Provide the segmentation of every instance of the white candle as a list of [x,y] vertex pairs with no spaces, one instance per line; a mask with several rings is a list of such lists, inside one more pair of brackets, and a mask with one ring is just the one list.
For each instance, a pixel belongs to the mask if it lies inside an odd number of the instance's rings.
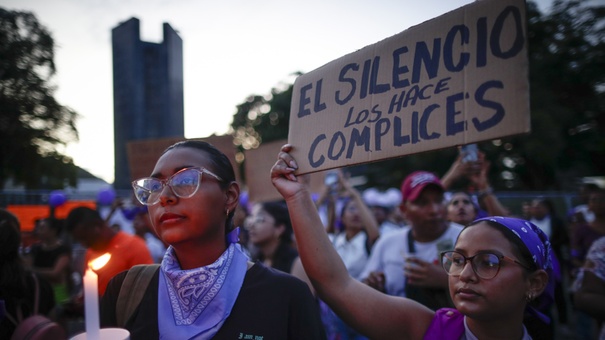
[[83,281],[84,287],[85,316],[86,334],[87,339],[94,340],[98,340],[100,336],[99,308],[98,295],[98,276],[91,268],[87,268]]
[[84,292],[85,314],[86,336],[87,340],[99,340],[100,338],[99,304],[98,287],[98,275],[94,272],[104,266],[109,260],[111,255],[107,253],[90,262],[83,278]]

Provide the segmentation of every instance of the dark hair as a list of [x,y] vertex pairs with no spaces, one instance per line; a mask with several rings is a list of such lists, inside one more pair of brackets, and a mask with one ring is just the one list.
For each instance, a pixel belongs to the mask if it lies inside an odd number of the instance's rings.
[[[181,148],[191,148],[203,151],[210,156],[210,160],[213,166],[211,170],[221,177],[223,181],[219,181],[219,185],[223,190],[228,188],[231,183],[235,181],[235,173],[232,165],[227,156],[213,145],[204,141],[196,140],[184,140],[176,143],[166,148],[162,154],[174,149]],[[232,222],[235,209],[232,209],[227,217],[225,232],[229,233],[233,228]]]
[[85,206],[81,206],[72,209],[68,215],[65,221],[65,226],[68,231],[72,232],[75,227],[79,225],[87,226],[96,226],[105,223],[105,222],[98,211],[94,209]]
[[282,202],[261,202],[261,208],[275,219],[275,225],[284,225],[285,229],[280,238],[281,243],[289,244],[292,240],[292,226],[287,206]]
[[46,222],[49,228],[54,231],[57,236],[61,234],[63,226],[63,221],[53,217],[48,217],[39,220],[39,223],[44,222]]
[[[335,221],[336,227],[338,231],[344,231],[346,227],[344,223],[343,222],[343,218],[347,208],[350,204],[354,202],[353,198],[348,197],[344,198],[342,206],[339,213],[337,221]],[[364,227],[361,231],[365,233],[366,231]]]
[[0,296],[4,297],[7,294],[11,294],[22,291],[24,272],[22,265],[19,249],[21,243],[20,224],[18,218],[6,209],[0,208]]

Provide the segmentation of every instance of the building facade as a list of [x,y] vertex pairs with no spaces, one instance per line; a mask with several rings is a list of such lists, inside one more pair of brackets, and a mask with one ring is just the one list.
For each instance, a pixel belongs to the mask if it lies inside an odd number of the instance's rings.
[[136,18],[131,18],[112,29],[113,79],[114,117],[115,189],[128,189],[132,180],[130,175],[127,148],[127,144],[131,141],[172,137],[184,138],[183,56],[182,40],[174,29],[167,23],[163,23],[163,41],[159,43],[143,42],[140,38],[140,21]]

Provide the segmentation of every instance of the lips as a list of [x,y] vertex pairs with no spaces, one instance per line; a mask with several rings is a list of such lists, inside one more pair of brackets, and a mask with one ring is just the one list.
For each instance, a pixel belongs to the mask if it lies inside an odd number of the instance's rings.
[[469,288],[460,288],[456,290],[456,295],[457,295],[462,298],[476,298],[480,296],[480,294],[474,290]]
[[184,216],[172,213],[163,213],[160,217],[159,221],[161,222],[159,223],[173,223],[178,221],[184,219]]

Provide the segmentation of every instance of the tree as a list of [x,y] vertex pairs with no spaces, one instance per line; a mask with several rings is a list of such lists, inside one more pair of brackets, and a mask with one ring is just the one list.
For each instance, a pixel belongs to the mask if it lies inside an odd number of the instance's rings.
[[[289,125],[289,117],[293,86],[292,84],[282,83],[271,90],[271,94],[267,96],[253,95],[248,97],[247,101],[237,106],[237,110],[233,118],[231,125],[236,144],[245,150],[256,148],[263,142],[269,142],[287,138]],[[295,72],[293,76],[301,75],[301,72]]]
[[[574,185],[574,179],[585,176],[602,175],[605,171],[605,77],[605,6],[594,6],[575,0],[562,1],[556,0],[549,15],[540,13],[535,3],[527,1],[528,35],[528,54],[530,66],[530,103],[532,130],[530,134],[478,143],[492,164],[490,175],[491,183],[499,190],[554,190],[571,189],[564,184]],[[292,90],[291,84],[286,90],[273,91],[269,101],[261,96],[251,96],[249,101],[239,106],[232,124],[236,137],[248,141],[249,147],[255,147],[263,141],[287,139],[289,106],[285,108],[284,103],[289,103]],[[405,176],[414,170],[425,169],[443,175],[458,154],[454,147],[350,168],[352,174],[363,174],[368,180],[366,185],[381,188],[398,187]],[[269,124],[272,114],[279,118],[279,130]],[[278,97],[280,106],[273,110],[273,99]]]
[[58,103],[53,96],[55,90],[50,81],[56,71],[54,61],[54,42],[48,30],[40,24],[32,13],[7,10],[0,8],[0,189],[4,187],[6,180],[12,178],[15,183],[22,184],[28,189],[62,189],[66,183],[75,186],[77,169],[72,159],[56,151],[57,146],[79,140],[75,124],[77,113],[71,109]]
[[499,156],[498,172],[508,178],[499,178],[504,187],[539,190],[552,189],[565,189],[564,183],[573,184],[575,178],[602,175],[605,171],[605,105],[603,87],[605,83],[605,6],[590,6],[586,2],[556,0],[549,15],[542,15],[534,3],[528,1],[528,26],[530,70],[531,134],[507,139],[496,145],[491,145],[490,154]]

